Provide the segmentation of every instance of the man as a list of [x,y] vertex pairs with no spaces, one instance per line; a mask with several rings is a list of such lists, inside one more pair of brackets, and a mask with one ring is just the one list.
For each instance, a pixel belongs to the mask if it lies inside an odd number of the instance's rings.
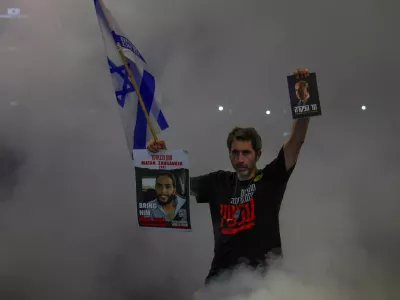
[[156,178],[155,192],[156,190],[156,199],[149,202],[153,208],[150,211],[152,217],[160,218],[164,218],[167,222],[178,221],[187,221],[187,210],[183,207],[186,202],[186,200],[176,194],[176,181],[174,175],[170,173],[161,173]]
[[[279,225],[279,211],[289,178],[295,166],[308,129],[309,118],[293,120],[291,135],[281,148],[277,157],[263,168],[259,170],[257,163],[262,153],[262,140],[254,128],[234,128],[227,138],[227,146],[231,163],[236,172],[219,171],[197,177],[191,178],[191,193],[195,196],[198,203],[209,203],[214,233],[214,256],[209,273],[206,279],[206,285],[224,273],[228,273],[241,263],[253,267],[259,267],[264,268],[267,264],[266,259],[269,254],[281,255],[281,241]],[[149,151],[156,152],[165,148],[164,142],[151,142],[148,147]],[[301,78],[308,77],[308,69],[297,69],[294,75]]]
[[310,97],[310,95],[308,91],[308,84],[306,81],[302,80],[302,81],[297,82],[295,86],[296,95],[298,99],[299,100],[297,105],[300,106],[302,106],[306,104]]

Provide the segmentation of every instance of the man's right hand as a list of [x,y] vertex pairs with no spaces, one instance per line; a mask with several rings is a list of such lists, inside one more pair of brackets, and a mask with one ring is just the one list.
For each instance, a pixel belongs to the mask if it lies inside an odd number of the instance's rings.
[[156,141],[152,140],[148,142],[147,147],[147,148],[150,152],[155,153],[159,152],[161,150],[166,150],[166,145],[164,141]]

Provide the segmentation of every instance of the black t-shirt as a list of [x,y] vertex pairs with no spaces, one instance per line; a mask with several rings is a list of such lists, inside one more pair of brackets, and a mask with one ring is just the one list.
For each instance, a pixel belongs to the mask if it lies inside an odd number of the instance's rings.
[[197,194],[196,199],[198,203],[209,203],[214,233],[214,255],[209,276],[212,274],[216,274],[222,270],[231,268],[238,264],[243,263],[255,266],[261,262],[265,262],[266,255],[271,252],[280,252],[281,246],[281,241],[279,225],[279,211],[288,180],[294,168],[286,171],[284,154],[282,146],[277,157],[263,169],[261,175],[247,181],[239,181],[235,172],[219,171],[193,178],[192,183],[192,191]]

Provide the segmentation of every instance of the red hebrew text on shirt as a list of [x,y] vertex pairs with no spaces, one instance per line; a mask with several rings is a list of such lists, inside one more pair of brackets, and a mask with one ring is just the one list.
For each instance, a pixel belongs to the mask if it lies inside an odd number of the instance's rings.
[[251,198],[249,202],[235,205],[236,204],[221,204],[220,207],[221,224],[220,222],[221,230],[221,234],[235,234],[241,231],[249,229],[255,225],[255,213],[254,198]]

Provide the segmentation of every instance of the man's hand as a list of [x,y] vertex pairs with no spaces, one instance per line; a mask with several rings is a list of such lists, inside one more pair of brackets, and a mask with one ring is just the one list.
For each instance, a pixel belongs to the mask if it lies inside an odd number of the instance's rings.
[[164,141],[156,141],[152,140],[148,142],[147,147],[147,148],[150,152],[155,153],[159,152],[161,150],[166,150],[166,145]]
[[294,75],[298,78],[301,79],[301,78],[305,78],[309,76],[309,72],[308,69],[303,68],[299,68],[292,74]]

